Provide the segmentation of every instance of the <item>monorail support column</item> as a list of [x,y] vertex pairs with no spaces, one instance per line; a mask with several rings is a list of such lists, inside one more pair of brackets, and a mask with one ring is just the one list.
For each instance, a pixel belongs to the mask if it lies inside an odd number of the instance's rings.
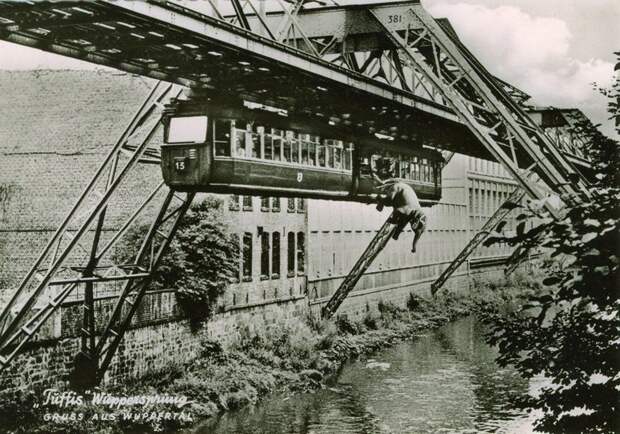
[[392,236],[398,231],[402,230],[402,224],[397,223],[395,214],[393,212],[377,233],[349,273],[327,303],[322,309],[322,317],[327,319],[332,317],[342,303],[353,289],[361,277],[370,266],[379,253],[383,250],[385,246]]
[[517,187],[507,199],[485,223],[482,227],[457,256],[441,274],[431,285],[431,292],[433,295],[442,288],[445,283],[450,277],[462,264],[470,255],[487,237],[491,232],[506,216],[514,208],[514,204],[520,204],[525,196],[525,191]]
[[[81,352],[86,363],[76,367],[86,367],[85,383],[92,383],[94,378],[93,370],[97,369],[95,314],[97,284],[139,280],[151,276],[152,270],[129,264],[116,264],[110,255],[111,249],[120,239],[162,189],[163,183],[159,184],[130,217],[114,232],[105,232],[112,236],[103,247],[99,248],[107,208],[122,184],[140,162],[152,162],[153,158],[145,159],[144,154],[160,125],[160,116],[157,111],[163,101],[179,95],[181,90],[175,86],[158,83],[132,118],[123,132],[49,242],[0,314],[0,373],[4,370],[63,303],[80,285],[84,285]],[[137,141],[138,145],[129,145],[128,140]],[[88,253],[85,259],[78,249]]]
[[137,268],[145,271],[144,277],[133,280],[128,280],[123,290],[117,299],[113,312],[95,348],[95,354],[100,361],[96,377],[97,383],[102,380],[120,343],[129,327],[133,318],[164,255],[183,217],[191,204],[195,194],[191,193],[183,194],[170,190],[165,198],[158,214],[144,238],[140,249],[132,265]]

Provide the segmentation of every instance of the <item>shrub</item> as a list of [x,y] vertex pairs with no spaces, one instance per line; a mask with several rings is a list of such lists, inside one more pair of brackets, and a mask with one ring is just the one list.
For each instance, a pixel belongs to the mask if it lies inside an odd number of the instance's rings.
[[342,314],[336,316],[335,321],[336,327],[339,332],[354,335],[360,334],[363,331],[359,324],[351,320],[347,315]]
[[423,299],[419,296],[413,293],[410,293],[406,303],[407,309],[410,311],[415,311],[421,308],[422,307]]
[[[214,311],[218,299],[224,292],[228,284],[237,277],[238,244],[224,223],[223,214],[223,201],[212,196],[207,196],[203,201],[192,204],[179,226],[177,233],[162,261],[151,284],[151,288],[175,288],[178,302],[194,326],[209,318]],[[148,226],[137,226],[126,235],[123,247],[116,255],[114,259],[119,262],[133,260],[148,229]]]
[[380,318],[372,312],[368,311],[365,315],[362,321],[363,325],[369,330],[378,330],[381,326],[380,322]]

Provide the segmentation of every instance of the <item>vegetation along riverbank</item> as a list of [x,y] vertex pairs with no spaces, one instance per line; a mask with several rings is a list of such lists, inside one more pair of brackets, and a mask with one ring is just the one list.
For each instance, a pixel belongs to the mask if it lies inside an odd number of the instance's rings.
[[[371,310],[360,320],[352,320],[342,316],[330,321],[320,321],[310,315],[251,332],[249,327],[241,326],[239,335],[233,343],[225,347],[216,341],[204,341],[203,354],[192,363],[175,365],[118,387],[108,387],[96,392],[99,405],[92,404],[93,395],[84,395],[83,404],[62,407],[61,401],[75,400],[75,396],[58,396],[54,404],[42,405],[43,391],[31,390],[22,393],[0,396],[0,427],[6,432],[49,433],[98,432],[102,433],[163,431],[170,432],[221,412],[255,404],[265,395],[272,392],[295,393],[319,388],[350,359],[368,354],[442,325],[458,317],[509,306],[522,297],[539,289],[538,279],[519,274],[509,279],[498,282],[478,282],[471,291],[459,295],[444,293],[431,300],[410,294],[406,308],[399,308],[390,303],[380,303],[378,311]],[[180,408],[184,403],[173,400],[144,407],[129,418],[125,407],[110,402],[103,406],[100,401],[114,397],[150,397],[158,396],[185,397],[190,403]]]

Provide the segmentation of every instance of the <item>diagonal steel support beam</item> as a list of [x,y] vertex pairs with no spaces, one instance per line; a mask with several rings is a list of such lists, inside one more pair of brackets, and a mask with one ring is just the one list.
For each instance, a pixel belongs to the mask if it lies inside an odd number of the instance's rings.
[[402,229],[402,225],[396,223],[396,217],[394,213],[388,218],[371,241],[354,266],[327,303],[322,309],[322,318],[331,318],[345,299],[354,288],[356,284],[388,242],[393,235]]
[[517,204],[521,202],[525,196],[525,192],[520,188],[516,188],[508,198],[485,223],[483,227],[476,234],[462,250],[457,256],[431,285],[431,292],[433,295],[442,288],[445,283],[450,277],[463,263],[469,256],[487,237],[500,222],[509,214],[512,209],[508,204]]

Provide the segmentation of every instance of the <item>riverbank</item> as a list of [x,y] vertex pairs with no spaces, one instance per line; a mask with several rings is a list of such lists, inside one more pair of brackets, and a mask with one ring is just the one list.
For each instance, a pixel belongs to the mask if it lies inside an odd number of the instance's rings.
[[104,392],[113,397],[168,395],[172,397],[184,396],[192,403],[179,408],[183,403],[171,402],[133,411],[113,403],[102,405],[86,404],[92,401],[92,395],[85,395],[82,404],[62,407],[58,405],[37,406],[41,401],[41,391],[32,391],[16,396],[3,396],[0,412],[0,426],[7,431],[37,433],[99,432],[104,433],[126,432],[175,431],[221,412],[254,404],[267,394],[275,392],[298,392],[319,388],[348,360],[412,338],[424,331],[438,327],[456,318],[514,302],[520,295],[535,288],[536,281],[521,275],[504,282],[493,283],[479,282],[474,290],[465,295],[441,294],[433,300],[427,300],[411,295],[405,309],[386,303],[380,303],[378,311],[370,311],[360,320],[352,320],[342,317],[332,321],[318,321],[309,315],[305,318],[276,325],[268,330],[253,330],[248,325],[239,327],[239,334],[233,343],[225,348],[216,341],[204,341],[202,356],[190,364],[172,366],[165,371],[152,373],[140,379],[117,388],[106,388]]

